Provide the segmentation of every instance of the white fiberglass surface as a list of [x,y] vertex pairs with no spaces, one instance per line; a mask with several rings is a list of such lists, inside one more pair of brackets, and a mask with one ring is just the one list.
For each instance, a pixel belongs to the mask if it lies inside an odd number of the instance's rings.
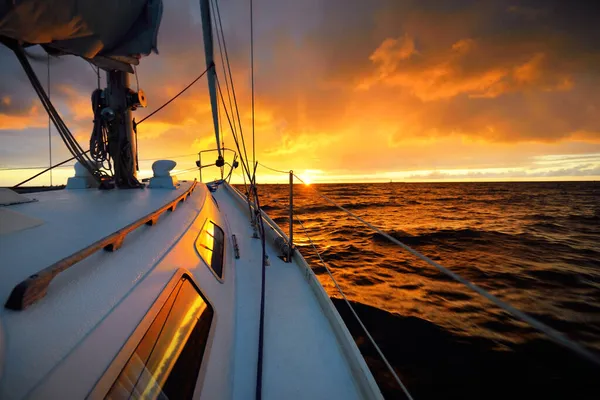
[[[200,211],[207,191],[204,186],[197,186],[191,198],[176,209],[163,215],[155,227],[144,226],[128,235],[122,248],[114,253],[99,251],[61,274],[51,283],[46,297],[22,311],[13,311],[2,308],[0,312],[5,338],[4,368],[0,381],[0,398],[23,398],[38,386],[49,373],[67,357],[70,353],[152,269],[187,230]],[[3,304],[14,285],[35,271],[42,269],[166,204],[170,199],[174,199],[190,186],[188,182],[178,190],[140,190],[101,192],[96,190],[51,192],[35,194],[40,202],[19,205],[21,211],[43,219],[47,222],[39,227],[16,233],[17,238],[3,236],[0,245],[0,257],[3,261],[0,270]],[[86,376],[85,371],[95,365],[92,359],[80,365],[81,377],[68,384],[74,387],[92,384],[99,376]]]
[[[315,295],[298,265],[281,261],[276,248],[267,242],[267,251],[270,263],[266,273],[266,293],[263,380],[263,399],[301,398],[310,399],[333,398],[351,399],[360,397],[347,360],[344,356],[330,322],[325,315]],[[248,221],[248,209],[243,209],[223,187],[214,194],[221,209],[227,216],[232,233],[236,235],[241,259],[236,260],[236,325],[234,398],[241,399],[248,398],[249,393],[254,393],[256,385],[256,366],[258,351],[258,338],[260,302],[261,252],[260,240],[252,238],[252,229]]]
[[2,236],[0,242],[0,258],[2,262],[0,269],[0,300],[5,301],[14,286],[32,274],[110,234],[160,207],[178,196],[191,185],[191,181],[183,184],[179,190],[138,189],[102,191],[97,189],[49,191],[29,194],[29,198],[36,198],[37,202],[13,205],[9,209],[44,221],[43,225]]

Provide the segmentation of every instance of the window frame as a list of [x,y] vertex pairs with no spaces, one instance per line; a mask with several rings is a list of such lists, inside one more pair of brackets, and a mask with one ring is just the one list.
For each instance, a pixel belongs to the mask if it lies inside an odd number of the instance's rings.
[[[196,252],[202,261],[217,280],[219,283],[223,284],[225,280],[226,276],[226,267],[227,253],[226,249],[227,235],[225,231],[221,225],[217,224],[213,219],[207,218],[204,222],[200,231],[196,237],[194,241],[194,248]],[[216,273],[211,264],[208,263],[202,255],[198,248],[199,244],[198,243],[208,223],[211,223],[221,230],[223,233],[223,241],[222,260],[222,264],[221,277]]]
[[194,392],[194,397],[201,393],[206,373],[207,366],[209,363],[216,325],[218,319],[217,310],[214,305],[199,287],[190,272],[183,268],[179,268],[162,290],[159,295],[125,342],[105,370],[92,389],[88,394],[87,399],[103,399],[107,396],[116,380],[119,376],[140,344],[148,330],[173,291],[181,280],[187,279],[194,288],[198,294],[213,310],[213,317],[207,338],[205,350],[202,358],[202,362],[196,380]]

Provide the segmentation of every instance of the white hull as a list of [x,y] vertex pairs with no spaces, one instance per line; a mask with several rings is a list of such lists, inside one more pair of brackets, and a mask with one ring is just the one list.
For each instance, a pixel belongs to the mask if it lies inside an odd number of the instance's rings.
[[[46,295],[25,310],[15,311],[2,308],[0,317],[3,340],[0,344],[0,399],[105,397],[140,342],[180,277],[188,274],[214,311],[200,370],[196,378],[194,397],[212,399],[254,399],[257,381],[262,250],[259,239],[254,239],[247,202],[234,188],[224,183],[213,195],[199,183],[187,200],[161,216],[155,226],[143,226],[126,236],[121,248],[114,252],[97,252],[58,275],[50,284]],[[355,344],[330,300],[301,255],[295,253],[292,263],[283,262],[273,240],[281,231],[266,217],[266,242],[270,265],[266,270],[266,279],[262,395],[264,399],[380,398],[381,394]],[[1,277],[0,293],[5,301],[15,285],[40,270],[127,225],[180,195],[192,182],[183,182],[177,190],[154,189],[102,191],[94,190],[69,190],[34,194],[38,202],[10,206],[10,210],[45,221],[42,225],[0,236]],[[207,220],[223,228],[225,240],[222,279],[208,266],[197,250],[197,242]],[[232,234],[236,236],[240,258],[236,259]]]

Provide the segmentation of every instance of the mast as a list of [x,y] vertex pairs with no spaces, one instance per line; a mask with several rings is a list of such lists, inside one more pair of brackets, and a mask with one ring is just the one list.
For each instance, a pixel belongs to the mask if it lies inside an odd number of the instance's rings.
[[109,137],[109,153],[115,164],[115,184],[119,187],[136,187],[140,185],[137,179],[137,142],[135,139],[132,121],[132,107],[134,110],[136,105],[129,101],[128,96],[131,92],[129,85],[129,73],[117,70],[107,71],[107,84],[106,93],[107,107],[113,112],[104,115],[109,115],[113,118],[110,122],[111,126]]
[[224,164],[220,146],[220,138],[218,114],[218,108],[216,86],[216,70],[214,67],[214,55],[213,44],[212,25],[209,0],[200,0],[201,15],[202,19],[203,36],[207,74],[209,94],[210,98],[213,120],[214,130],[216,139],[218,155],[217,166],[223,166]]

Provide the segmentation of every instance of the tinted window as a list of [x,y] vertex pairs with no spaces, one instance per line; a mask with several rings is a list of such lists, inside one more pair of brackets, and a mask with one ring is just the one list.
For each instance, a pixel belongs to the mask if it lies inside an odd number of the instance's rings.
[[111,388],[106,397],[112,399],[146,398],[161,399],[188,399],[192,397],[200,369],[214,312],[212,308],[199,293],[189,279],[184,277],[177,284]]
[[223,266],[224,240],[225,236],[222,229],[211,221],[207,221],[204,226],[196,242],[196,249],[204,260],[220,279],[223,275]]

